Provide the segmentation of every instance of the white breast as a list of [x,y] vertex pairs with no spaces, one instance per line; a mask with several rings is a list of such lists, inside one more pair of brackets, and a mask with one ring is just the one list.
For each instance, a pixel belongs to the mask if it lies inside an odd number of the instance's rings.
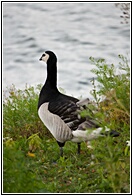
[[62,143],[64,142],[72,139],[72,132],[71,130],[64,122],[60,117],[56,115],[51,113],[48,109],[48,104],[50,103],[45,103],[41,105],[38,111],[38,114],[40,118],[44,124],[49,130],[56,140]]

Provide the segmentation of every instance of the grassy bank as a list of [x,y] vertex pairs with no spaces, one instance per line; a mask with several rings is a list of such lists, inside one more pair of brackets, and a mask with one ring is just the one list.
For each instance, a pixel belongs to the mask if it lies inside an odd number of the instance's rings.
[[92,80],[92,94],[94,98],[95,104],[89,105],[87,111],[83,111],[81,115],[85,116],[90,115],[98,120],[102,127],[107,126],[120,132],[120,136],[116,138],[108,137],[98,139],[92,142],[93,149],[88,149],[86,143],[81,144],[82,149],[80,157],[77,154],[77,145],[71,142],[67,142],[64,148],[65,157],[59,158],[59,149],[56,142],[49,132],[44,126],[38,117],[37,110],[38,94],[41,88],[41,84],[36,87],[26,87],[25,90],[18,90],[12,85],[9,90],[9,98],[4,98],[3,109],[3,166],[3,192],[6,193],[126,193],[130,192],[130,147],[126,146],[126,141],[130,139],[130,70],[128,64],[127,59],[122,56],[119,56],[120,60],[119,69],[123,72],[118,75],[116,73],[114,65],[107,65],[104,59],[95,60],[94,58],[90,58],[91,63],[95,64],[96,69],[92,70],[96,75],[99,84],[98,89],[95,84],[95,80]]

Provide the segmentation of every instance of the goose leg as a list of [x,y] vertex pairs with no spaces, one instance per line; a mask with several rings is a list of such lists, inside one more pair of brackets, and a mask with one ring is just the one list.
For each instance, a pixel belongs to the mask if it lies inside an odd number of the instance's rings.
[[60,147],[60,156],[63,157],[63,147]]
[[60,150],[60,156],[63,157],[63,146],[65,145],[65,141],[64,143],[62,143],[58,141],[56,142],[58,143]]
[[77,153],[80,154],[81,144],[82,143],[77,143],[78,147],[78,149]]

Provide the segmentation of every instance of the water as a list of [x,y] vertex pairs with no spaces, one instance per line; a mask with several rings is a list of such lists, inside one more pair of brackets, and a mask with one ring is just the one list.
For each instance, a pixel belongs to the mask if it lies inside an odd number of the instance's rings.
[[81,96],[86,97],[90,97],[90,91],[92,87],[90,80],[94,77],[90,70],[95,67],[89,62],[89,57],[92,56],[98,58],[105,58],[108,62],[118,64],[118,54],[126,55],[130,53],[130,24],[121,24],[121,20],[120,16],[122,12],[118,7],[117,9],[114,3],[53,3],[38,3],[40,2],[22,3],[18,3],[3,3],[3,89],[4,89],[14,83],[17,88],[24,89],[26,84],[36,86],[37,84],[44,83],[46,76],[46,67],[44,63],[39,61],[39,59],[44,51],[51,50],[58,56],[58,86],[64,89],[67,94],[77,97]]

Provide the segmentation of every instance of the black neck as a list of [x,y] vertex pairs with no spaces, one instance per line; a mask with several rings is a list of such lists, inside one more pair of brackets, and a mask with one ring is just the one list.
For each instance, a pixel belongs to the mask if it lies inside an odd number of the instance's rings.
[[47,78],[45,84],[46,85],[50,86],[48,87],[51,88],[53,89],[54,87],[56,90],[57,86],[57,70],[56,61],[48,61],[47,64]]
[[52,95],[58,95],[59,92],[57,88],[57,68],[56,64],[57,62],[56,58],[51,58],[53,59],[48,59],[47,64],[47,78],[45,83],[41,90],[39,97],[38,108],[42,105],[40,104],[46,103],[44,102],[48,102],[53,99],[54,99],[54,96]]
[[52,61],[54,60],[49,61],[51,60],[48,60],[47,65],[47,78],[45,83],[41,90],[39,97],[38,108],[45,102],[49,102],[50,100],[54,98],[53,95],[54,93],[54,96],[56,92],[58,95],[57,82],[57,71],[56,60]]

